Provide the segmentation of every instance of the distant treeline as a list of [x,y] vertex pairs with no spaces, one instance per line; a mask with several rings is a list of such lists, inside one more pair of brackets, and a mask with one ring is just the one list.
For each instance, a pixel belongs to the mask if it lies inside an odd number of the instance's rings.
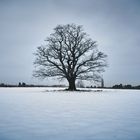
[[[27,84],[23,82],[20,82],[16,85],[10,84],[6,84],[2,83],[1,82],[0,87],[67,87],[64,85],[50,85],[52,86],[46,85],[39,85],[31,84]],[[140,89],[140,85],[136,86],[133,86],[129,84],[125,85],[121,84],[117,84],[111,87],[105,87],[93,86],[89,86],[85,88],[102,88],[117,89]],[[81,87],[82,88],[85,86]]]
[[27,84],[23,82],[19,82],[17,85],[15,84],[16,85],[12,84],[6,84],[2,83],[1,82],[0,87],[64,87],[64,85],[50,85],[52,86],[46,85],[39,85],[31,84]]
[[121,84],[116,85],[118,84],[115,85],[111,88],[118,89],[140,89],[140,85],[136,86],[133,86],[129,84],[125,85]]
[[136,86],[133,86],[129,84],[124,85],[122,84],[118,84],[114,85],[112,87],[108,87],[96,86],[88,86],[85,88],[99,88],[112,89],[140,89],[140,85]]

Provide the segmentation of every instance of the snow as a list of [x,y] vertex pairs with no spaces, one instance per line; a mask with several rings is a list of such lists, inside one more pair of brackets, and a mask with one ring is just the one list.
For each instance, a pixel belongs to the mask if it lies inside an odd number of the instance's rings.
[[63,91],[62,92],[63,88],[0,88],[0,140],[140,140],[140,90],[123,90],[103,89],[103,91],[95,89],[91,89],[90,93],[87,88],[87,91],[81,92],[77,92]]

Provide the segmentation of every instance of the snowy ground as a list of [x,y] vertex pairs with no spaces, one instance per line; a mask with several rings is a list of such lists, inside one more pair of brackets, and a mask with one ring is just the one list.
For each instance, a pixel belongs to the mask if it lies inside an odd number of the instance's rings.
[[102,91],[78,92],[74,92],[62,91],[62,89],[55,88],[0,88],[0,140],[140,140],[140,91],[136,90],[112,90],[107,89]]

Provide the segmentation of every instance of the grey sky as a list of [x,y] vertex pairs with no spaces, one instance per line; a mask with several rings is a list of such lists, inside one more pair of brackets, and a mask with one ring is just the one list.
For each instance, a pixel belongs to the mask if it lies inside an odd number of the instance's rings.
[[108,86],[112,85],[116,83],[122,83],[126,84],[129,83],[135,85],[140,84],[140,54],[139,56],[140,48],[140,0],[29,0],[0,0],[0,82],[9,83],[18,83],[19,81],[23,81],[29,83],[44,83],[48,84],[50,81],[47,80],[42,82],[36,79],[32,78],[32,72],[34,68],[33,64],[34,58],[33,54],[38,46],[44,43],[44,39],[52,32],[54,27],[58,24],[62,24],[73,23],[83,25],[85,30],[92,38],[98,42],[98,46],[100,50],[104,51],[108,56],[108,62],[109,66],[106,71],[103,75],[105,80],[105,84]]

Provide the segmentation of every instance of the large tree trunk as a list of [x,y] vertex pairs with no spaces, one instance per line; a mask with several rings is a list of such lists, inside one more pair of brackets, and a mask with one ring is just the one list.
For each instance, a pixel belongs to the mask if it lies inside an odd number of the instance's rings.
[[69,81],[68,79],[69,85],[69,86],[68,90],[73,91],[75,91],[76,90],[75,79],[70,79]]

